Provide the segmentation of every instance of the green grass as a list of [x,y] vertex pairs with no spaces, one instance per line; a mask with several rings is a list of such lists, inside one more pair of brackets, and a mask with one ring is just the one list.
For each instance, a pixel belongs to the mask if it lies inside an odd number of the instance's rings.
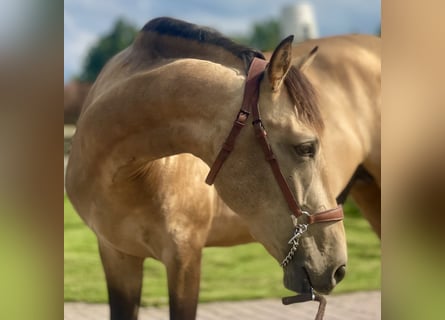
[[[260,244],[256,243],[226,248],[206,248],[203,255],[202,278],[200,296],[200,301],[235,300],[274,297],[281,297],[292,293],[284,288],[282,282],[282,270],[277,263],[265,250]],[[74,211],[68,199],[65,197],[65,220],[64,295],[66,301],[106,302],[107,298],[105,281],[98,253],[96,239],[92,231],[87,228]],[[348,264],[346,278],[335,288],[334,293],[376,289],[380,288],[381,273],[380,266],[380,242],[369,226],[352,203],[346,203],[345,208],[345,225],[348,243]],[[142,299],[143,305],[158,305],[167,303],[166,275],[163,265],[157,261],[148,258],[144,265],[144,277]]]

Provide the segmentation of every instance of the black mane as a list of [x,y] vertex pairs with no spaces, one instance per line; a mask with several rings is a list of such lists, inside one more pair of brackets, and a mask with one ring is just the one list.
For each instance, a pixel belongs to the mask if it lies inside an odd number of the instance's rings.
[[167,17],[159,17],[161,18],[156,18],[150,21],[143,27],[141,31],[157,33],[161,35],[166,35],[174,37],[178,37],[198,42],[198,43],[215,45],[223,48],[242,60],[244,63],[247,71],[253,58],[256,57],[265,60],[264,55],[258,51],[243,45],[238,44],[231,40],[212,28],[204,27],[193,24],[183,21]]
[[[238,44],[223,35],[214,29],[200,26],[176,19],[165,17],[157,18],[150,21],[142,28],[141,32],[153,32],[162,35],[181,38],[197,42],[203,44],[211,44],[223,48],[244,62],[246,75],[252,61],[256,57],[265,60],[264,55],[258,51],[243,45]],[[318,106],[317,99],[317,95],[314,88],[305,75],[296,67],[292,66],[284,79],[284,83],[287,88],[291,98],[295,104],[300,118],[305,122],[312,125],[319,130],[323,130],[324,124]]]

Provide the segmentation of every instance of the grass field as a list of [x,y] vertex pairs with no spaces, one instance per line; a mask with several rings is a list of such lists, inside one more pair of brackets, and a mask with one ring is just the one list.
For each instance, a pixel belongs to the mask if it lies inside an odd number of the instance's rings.
[[[226,248],[208,248],[204,249],[200,301],[237,300],[272,297],[281,297],[292,293],[284,288],[282,284],[282,271],[278,264],[265,250],[260,244],[250,244]],[[68,199],[65,197],[65,220],[64,293],[65,301],[107,302],[105,281],[99,258],[95,236],[83,223],[74,211]],[[345,208],[345,225],[348,242],[348,258],[347,275],[334,291],[336,293],[360,290],[380,289],[381,272],[380,265],[380,242],[352,203],[346,203]],[[147,259],[144,265],[144,275],[142,305],[158,305],[167,303],[166,277],[163,265],[153,259]]]

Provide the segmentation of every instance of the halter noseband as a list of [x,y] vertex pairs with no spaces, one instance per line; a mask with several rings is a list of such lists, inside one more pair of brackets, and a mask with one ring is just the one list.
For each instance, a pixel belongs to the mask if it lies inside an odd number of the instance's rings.
[[[223,164],[230,154],[234,147],[235,141],[241,130],[245,125],[250,114],[253,116],[253,124],[257,139],[263,150],[266,159],[270,164],[272,171],[291,212],[295,227],[295,233],[289,241],[292,247],[289,253],[280,265],[284,267],[290,262],[298,246],[299,239],[310,224],[324,222],[339,221],[344,218],[342,207],[338,205],[336,208],[316,213],[311,215],[307,212],[302,210],[299,206],[281,171],[277,160],[267,139],[267,134],[260,117],[258,105],[259,93],[259,85],[263,74],[268,62],[258,58],[254,58],[250,66],[247,77],[242,106],[235,120],[232,128],[211,168],[206,180],[207,184],[212,185]],[[302,216],[306,217],[306,223],[298,223],[296,219]]]

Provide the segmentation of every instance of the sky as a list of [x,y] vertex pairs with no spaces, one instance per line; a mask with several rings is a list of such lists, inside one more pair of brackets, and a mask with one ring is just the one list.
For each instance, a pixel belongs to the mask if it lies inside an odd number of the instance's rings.
[[[66,83],[81,71],[83,61],[89,48],[103,35],[110,31],[116,19],[120,17],[140,28],[151,19],[161,16],[169,16],[197,24],[212,27],[227,35],[246,35],[250,33],[253,23],[273,18],[278,19],[284,6],[301,2],[297,0],[154,0],[64,0],[64,79]],[[325,36],[348,33],[375,33],[379,26],[381,17],[380,0],[314,0],[304,2],[312,4],[320,36]]]

